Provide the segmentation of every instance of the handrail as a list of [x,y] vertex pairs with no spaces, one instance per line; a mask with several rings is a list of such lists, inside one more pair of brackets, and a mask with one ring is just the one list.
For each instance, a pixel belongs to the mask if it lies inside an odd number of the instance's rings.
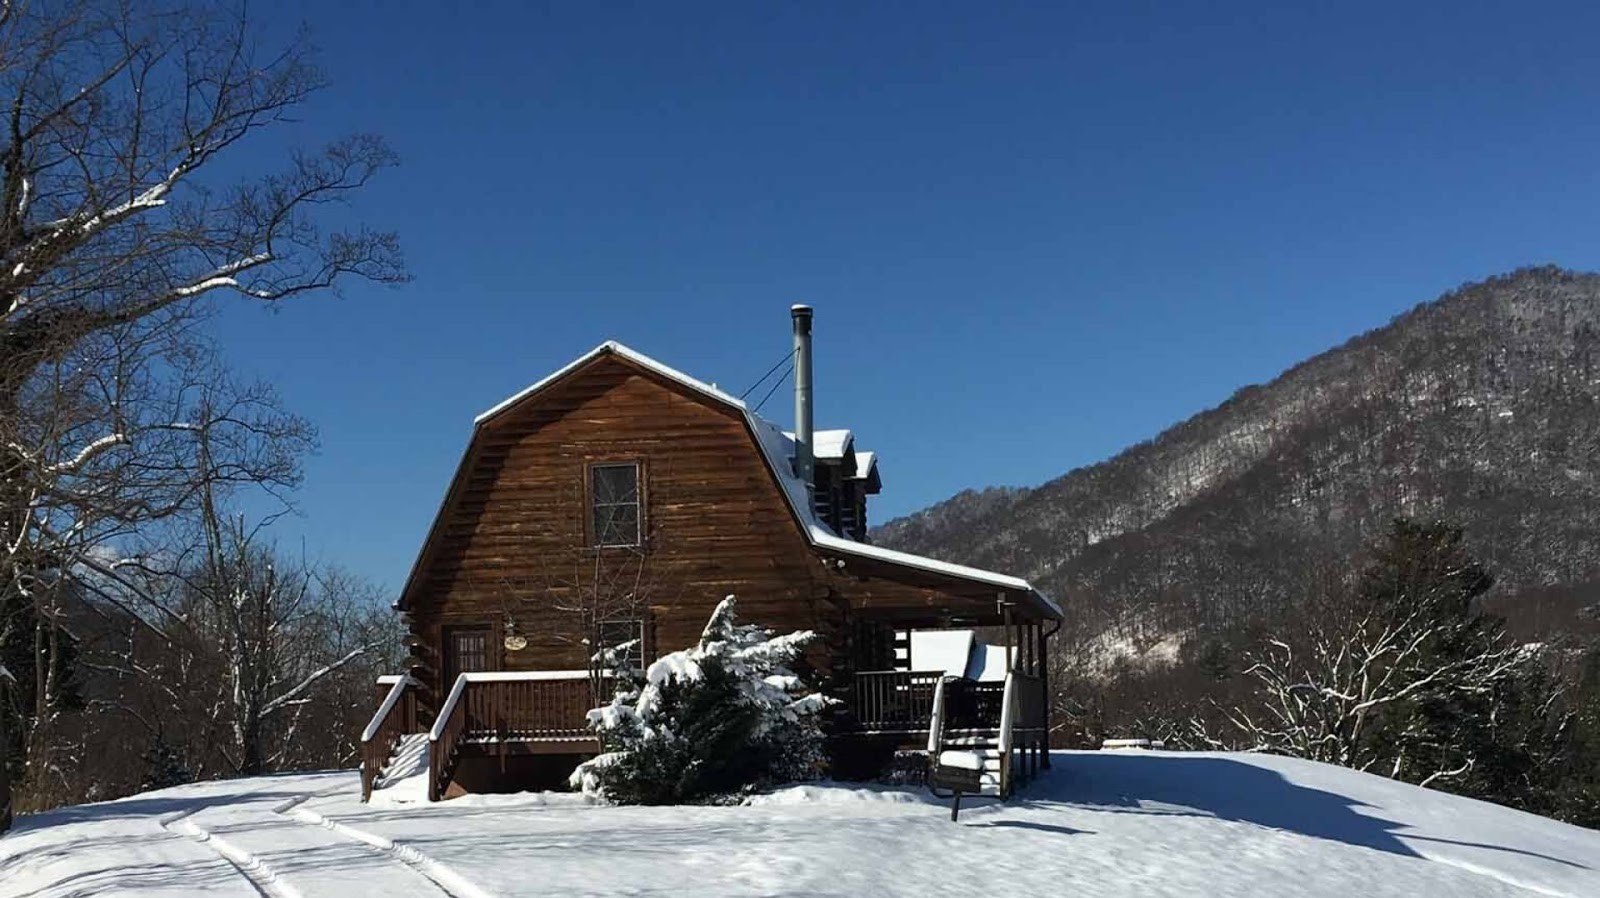
[[932,701],[929,729],[928,751],[932,759],[936,762],[938,753],[941,749],[944,725],[945,707],[945,689],[946,677],[940,677],[936,683]]
[[428,734],[430,800],[439,800],[451,779],[462,743],[499,742],[510,740],[545,741],[568,741],[594,738],[584,717],[596,699],[590,684],[612,676],[611,670],[567,670],[559,671],[464,672],[457,677]]
[[444,732],[445,723],[462,700],[467,684],[472,683],[512,682],[591,679],[597,676],[603,679],[613,676],[610,669],[595,671],[584,670],[515,671],[492,671],[464,672],[459,675],[439,713],[429,734],[430,741],[437,741]]
[[1003,696],[999,737],[1000,743],[1000,793],[1003,798],[1009,796],[1011,791],[1011,756],[1014,740],[1013,728],[1016,715],[1016,674],[1012,671],[1006,675]]
[[416,727],[416,694],[410,689],[418,684],[410,676],[402,675],[396,679],[378,710],[361,735],[361,774],[362,800],[367,801],[370,797],[377,780],[395,747],[403,736]]
[[468,673],[459,675],[445,704],[438,715],[429,733],[428,801],[439,801],[449,777],[446,766],[454,757],[457,742],[463,729],[461,718],[465,716],[465,705],[460,701],[468,682]]
[[[416,681],[406,675],[401,675],[392,681],[392,685],[385,699],[361,735],[361,741],[366,742],[374,738],[385,719],[400,700],[402,695],[408,687],[416,685]],[[388,677],[380,677],[380,683]]]
[[430,742],[437,742],[444,733],[448,719],[452,717],[458,709],[467,684],[471,675],[463,672],[458,676],[445,702],[441,708],[429,733]]
[[954,730],[993,730],[997,727],[1004,695],[1004,682],[977,681],[962,677],[950,677],[947,689],[944,722],[946,728]]

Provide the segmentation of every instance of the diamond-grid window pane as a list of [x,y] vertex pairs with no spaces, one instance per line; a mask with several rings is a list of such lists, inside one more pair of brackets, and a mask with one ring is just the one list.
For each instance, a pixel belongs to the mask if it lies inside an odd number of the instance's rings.
[[641,536],[638,479],[638,464],[597,465],[591,468],[591,515],[593,544],[599,546],[635,546],[641,544]]

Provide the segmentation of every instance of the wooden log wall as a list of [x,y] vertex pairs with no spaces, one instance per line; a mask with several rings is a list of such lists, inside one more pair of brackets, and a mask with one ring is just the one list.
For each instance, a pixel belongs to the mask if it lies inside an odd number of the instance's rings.
[[[742,619],[779,630],[816,629],[825,639],[807,660],[824,673],[848,674],[851,619],[897,609],[915,619],[932,618],[951,609],[963,614],[995,612],[994,589],[880,563],[822,557],[805,540],[740,412],[624,359],[604,354],[484,424],[475,432],[402,600],[412,638],[412,672],[421,685],[418,709],[429,722],[451,685],[443,683],[441,651],[445,627],[490,626],[491,669],[526,670],[584,669],[590,665],[592,610],[636,605],[646,623],[647,656],[683,648],[694,643],[716,603],[729,594],[738,595]],[[597,463],[632,461],[641,465],[644,546],[598,549],[589,546],[588,467]],[[508,621],[527,646],[510,651],[502,638]]]
[[[585,607],[625,607],[631,593],[649,621],[653,647],[663,652],[693,644],[715,604],[728,594],[738,595],[742,618],[778,629],[833,628],[843,623],[842,603],[831,601],[821,561],[809,550],[738,412],[615,358],[603,357],[482,428],[467,455],[406,599],[410,620],[424,684],[442,695],[437,659],[443,626],[492,625],[496,669],[583,669],[590,663]],[[641,549],[588,547],[587,465],[621,461],[640,461],[645,546]],[[528,644],[520,651],[506,651],[501,636],[508,618]]]

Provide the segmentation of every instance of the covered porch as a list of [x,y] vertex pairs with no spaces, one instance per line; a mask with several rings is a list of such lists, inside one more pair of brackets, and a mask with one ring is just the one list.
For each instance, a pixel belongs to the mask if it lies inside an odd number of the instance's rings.
[[957,565],[929,564],[923,559],[883,550],[881,558],[850,558],[847,570],[857,576],[843,591],[849,603],[851,622],[845,676],[838,679],[844,709],[838,718],[835,739],[864,756],[879,758],[894,751],[972,749],[992,755],[997,793],[1005,795],[1049,765],[1049,638],[1061,624],[1060,608],[1023,581]]
[[[832,598],[846,609],[844,627],[829,635],[829,691],[840,703],[829,734],[837,747],[865,752],[969,750],[992,758],[995,790],[1002,796],[1049,764],[1049,637],[1060,623],[1060,609],[1021,580],[883,550],[864,557],[858,547],[849,558],[830,561]],[[419,699],[420,685],[409,677],[391,678],[379,709],[362,736],[363,793],[371,795],[403,742],[425,755],[428,799],[450,796],[463,764],[482,766],[482,758],[496,758],[502,771],[531,756],[563,756],[573,760],[599,752],[599,744],[587,726],[586,713],[610,699],[613,686],[603,670],[553,670],[545,671],[472,671],[457,675],[435,715]]]

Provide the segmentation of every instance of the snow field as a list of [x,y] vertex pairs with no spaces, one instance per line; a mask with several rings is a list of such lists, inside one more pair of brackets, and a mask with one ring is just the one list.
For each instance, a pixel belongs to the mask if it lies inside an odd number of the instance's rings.
[[[958,824],[921,790],[818,784],[789,788],[734,807],[615,808],[594,805],[575,795],[472,796],[443,803],[399,806],[361,805],[354,773],[274,777],[195,785],[25,818],[0,843],[0,896],[118,894],[268,895],[274,898],[380,895],[696,895],[885,896],[1131,894],[1146,896],[1461,896],[1600,896],[1600,833],[1327,765],[1274,757],[1230,754],[1145,752],[1057,752],[1054,767],[1009,804],[970,798]],[[202,841],[182,831],[187,822],[210,836]]]

